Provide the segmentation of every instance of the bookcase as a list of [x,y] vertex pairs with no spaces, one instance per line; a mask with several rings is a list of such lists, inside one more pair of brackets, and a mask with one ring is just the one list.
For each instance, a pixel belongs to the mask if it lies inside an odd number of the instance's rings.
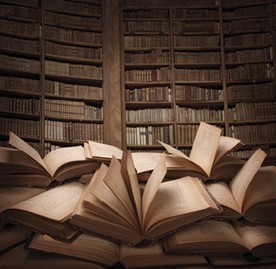
[[40,0],[0,0],[0,59],[0,96],[1,100],[0,133],[0,145],[7,145],[8,131],[12,130],[40,151],[42,155],[57,147],[80,144],[88,140],[103,142],[134,151],[163,151],[157,140],[164,141],[189,154],[200,120],[222,127],[224,135],[240,138],[246,144],[236,155],[242,158],[248,158],[256,148],[261,147],[272,157],[276,155],[276,99],[275,80],[276,26],[276,0],[248,0],[244,1],[228,0],[171,1],[167,0],[113,0]]
[[235,153],[237,157],[248,158],[257,147],[261,147],[271,156],[275,156],[276,129],[275,98],[276,94],[274,77],[275,56],[275,34],[274,30],[276,5],[274,1],[264,1],[248,0],[243,2],[226,0],[177,1],[140,1],[124,0],[122,6],[123,43],[125,104],[126,118],[125,122],[126,136],[126,147],[133,149],[146,150],[158,150],[157,140],[162,140],[182,150],[188,154],[190,150],[200,121],[204,121],[221,127],[224,135],[240,138],[245,145],[240,151]]
[[56,148],[74,144],[80,144],[90,139],[103,143],[103,101],[102,46],[102,18],[101,1],[67,1],[63,0],[25,1],[1,1],[1,18],[2,22],[1,37],[1,100],[3,104],[1,116],[1,135],[4,141],[10,130],[16,133],[29,142],[34,142],[36,147],[43,155]]

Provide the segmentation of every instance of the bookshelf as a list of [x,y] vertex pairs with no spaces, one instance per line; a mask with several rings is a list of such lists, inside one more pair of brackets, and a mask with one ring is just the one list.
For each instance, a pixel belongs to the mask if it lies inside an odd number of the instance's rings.
[[276,17],[276,0],[248,0],[244,1],[230,0],[171,1],[167,0],[118,0],[114,1],[84,0],[80,1],[70,0],[27,0],[0,0],[0,57],[1,61],[0,72],[1,125],[0,136],[1,145],[7,145],[8,131],[12,130],[34,145],[43,155],[51,149],[71,145],[77,145],[91,139],[134,151],[163,151],[157,140],[162,140],[189,154],[199,122],[204,121],[222,127],[224,135],[240,138],[246,144],[236,155],[247,159],[257,147],[262,147],[271,156],[275,156],[276,147],[275,126],[276,93],[275,89]]
[[56,148],[74,144],[81,144],[85,141],[92,140],[103,142],[103,95],[102,54],[102,18],[101,1],[84,1],[80,2],[59,0],[58,1],[46,0],[41,2],[35,1],[25,1],[23,6],[20,0],[7,3],[1,0],[1,18],[2,22],[1,37],[1,59],[3,64],[1,70],[1,99],[6,105],[2,107],[3,111],[1,120],[5,126],[1,132],[3,138],[7,137],[8,131],[12,130],[24,138],[35,140],[42,155]]
[[[240,138],[245,144],[241,151],[236,153],[237,157],[248,158],[257,147],[261,147],[266,150],[269,156],[275,156],[275,99],[276,95],[274,77],[275,31],[273,31],[276,14],[276,1],[262,1],[248,0],[244,2],[223,0],[219,1],[212,0],[200,1],[154,1],[138,1],[124,0],[122,9],[124,74],[125,114],[125,124],[126,140],[126,147],[135,150],[159,150],[156,142],[161,136],[164,142],[163,128],[156,129],[157,134],[153,136],[155,125],[169,126],[169,133],[165,138],[171,144],[189,154],[191,147],[199,122],[204,121],[222,127],[224,135]],[[161,112],[164,117],[164,122],[158,117]]]

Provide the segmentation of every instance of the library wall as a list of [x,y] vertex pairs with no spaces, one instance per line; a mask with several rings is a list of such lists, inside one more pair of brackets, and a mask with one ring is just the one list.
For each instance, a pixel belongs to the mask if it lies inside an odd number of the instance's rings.
[[247,159],[257,147],[262,147],[272,159],[276,157],[276,93],[275,89],[276,17],[276,0],[248,0],[244,1],[230,0],[171,1],[167,0],[118,0],[114,1],[86,0],[79,1],[73,0],[27,0],[0,0],[0,26],[0,96],[1,102],[0,131],[1,145],[7,145],[8,132],[13,131],[34,146],[43,155],[53,149],[92,140],[108,143],[135,151],[162,151],[158,140],[164,141],[189,154],[199,122],[204,121],[221,127],[225,135],[240,138],[245,145],[235,156]]

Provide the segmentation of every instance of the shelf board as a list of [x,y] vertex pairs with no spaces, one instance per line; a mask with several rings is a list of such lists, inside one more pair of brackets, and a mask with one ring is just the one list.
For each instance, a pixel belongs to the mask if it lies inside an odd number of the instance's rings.
[[176,104],[182,107],[197,107],[195,108],[202,107],[211,107],[209,106],[216,107],[222,107],[224,106],[224,102],[223,100],[219,100],[201,101],[178,101],[177,99]]
[[70,76],[64,76],[48,74],[45,74],[45,78],[50,80],[54,80],[67,83],[74,83],[80,85],[102,86],[103,79],[90,78],[86,78]]
[[228,67],[232,67],[242,65],[252,64],[267,63],[273,63],[272,59],[268,60],[263,59],[265,60],[253,61],[243,61],[237,62],[239,61],[235,62],[227,62],[224,64]]
[[265,78],[261,79],[243,79],[231,80],[227,80],[226,83],[228,85],[246,84],[265,83],[268,82],[272,82],[273,80],[273,78]]
[[102,60],[94,59],[80,58],[76,58],[68,56],[57,55],[48,53],[46,53],[45,56],[46,60],[55,60],[70,63],[88,64],[93,65],[102,65]]
[[126,122],[126,127],[133,127],[148,126],[166,126],[175,124],[172,122],[157,122],[153,121],[155,122]]
[[182,80],[184,81],[175,81],[175,84],[180,85],[187,85],[204,86],[222,86],[222,81],[194,81]]
[[183,63],[185,62],[179,63],[174,63],[174,66],[177,67],[183,68],[187,67],[198,68],[219,68],[221,66],[221,62],[211,62],[210,60],[210,62],[192,63]]
[[27,113],[21,112],[10,111],[4,110],[1,109],[0,112],[1,116],[4,116],[14,118],[18,118],[23,119],[32,120],[36,121],[40,119],[40,115],[36,114]]
[[170,63],[125,63],[125,69],[129,70],[138,68],[139,69],[146,69],[150,68],[151,69],[157,67],[169,67],[170,65]]
[[137,82],[127,81],[126,80],[125,85],[127,88],[131,88],[140,87],[138,88],[144,87],[165,86],[170,86],[171,84],[172,83],[168,81],[168,82],[155,81],[145,82]]
[[194,46],[186,46],[178,47],[174,46],[173,49],[174,51],[178,51],[182,52],[180,51],[196,52],[206,52],[210,51],[209,52],[213,51],[216,52],[220,52],[220,48],[219,46],[211,47]]
[[53,42],[66,45],[70,45],[84,47],[89,47],[93,48],[93,47],[97,48],[101,48],[102,46],[102,44],[98,44],[86,42],[79,42],[67,40],[58,40],[53,38],[49,38],[47,37],[46,36],[45,41],[48,41]]
[[40,99],[41,95],[41,93],[32,92],[24,91],[19,91],[11,89],[0,89],[0,93],[6,95],[4,96],[21,97],[33,97],[37,99]]
[[125,47],[124,50],[126,52],[139,52],[143,51],[148,52],[159,50],[160,52],[160,50],[165,51],[170,51],[170,47],[163,47],[159,46],[161,47]]
[[[62,117],[51,116],[46,114],[45,112],[45,119],[48,120],[53,120],[65,122],[76,122],[89,123],[94,124],[92,123],[99,124],[103,124],[103,119],[94,119],[78,118]],[[68,115],[70,114],[69,112]]]
[[86,103],[100,105],[104,104],[103,103],[103,99],[94,99],[78,97],[65,96],[52,94],[46,93],[45,94],[45,98],[63,100],[81,101],[82,101]]
[[254,119],[250,120],[251,119],[245,120],[229,121],[229,125],[235,125],[233,126],[242,125],[257,125],[261,124],[259,125],[270,123],[276,123],[276,119],[274,118],[272,119],[266,119],[252,120]]
[[40,77],[39,73],[25,71],[19,70],[13,70],[7,69],[3,67],[0,67],[0,74],[3,75],[11,75],[23,77],[39,79]]
[[44,8],[47,12],[48,11],[55,13],[67,15],[79,16],[88,17],[100,18],[103,15],[101,14],[85,12],[81,12],[61,9],[54,9],[50,7],[46,7]]
[[22,56],[28,58],[35,59],[39,59],[40,55],[39,52],[32,52],[16,50],[14,49],[0,48],[0,53],[3,54],[15,56]]
[[44,23],[46,24],[44,25],[53,26],[57,28],[69,29],[82,31],[87,32],[95,32],[99,33],[101,32],[101,28],[100,27],[98,28],[92,28],[79,26],[67,25],[69,24],[53,23],[55,22],[51,23],[47,22],[48,23]]
[[172,102],[168,102],[152,101],[135,101],[137,102],[131,101],[133,102],[126,102],[126,109],[130,110],[131,109],[137,109],[154,108],[171,108],[173,104]]

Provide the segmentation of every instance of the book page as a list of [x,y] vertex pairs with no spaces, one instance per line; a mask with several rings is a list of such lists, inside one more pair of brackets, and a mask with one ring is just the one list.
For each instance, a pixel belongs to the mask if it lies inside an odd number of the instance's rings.
[[176,149],[170,145],[160,141],[158,141],[167,151],[167,152],[171,154],[185,159],[189,159],[189,157],[184,154],[184,153],[179,150]]
[[89,144],[85,142],[84,145],[84,153],[86,158],[88,159],[92,159],[92,156],[90,150]]
[[191,152],[189,156],[191,160],[199,165],[205,172],[207,176],[210,176],[219,143],[221,133],[221,129],[217,127],[201,122],[195,137]]
[[[223,242],[231,242],[243,246],[243,243],[239,235],[231,224],[228,222],[213,220],[202,220],[201,222],[195,223],[183,228],[170,236],[165,241],[165,247],[168,251],[179,250],[185,250],[185,252],[191,252],[206,253],[211,252],[215,249],[219,250],[221,246],[214,243]],[[221,250],[227,253],[227,249]],[[210,243],[207,245],[202,243]]]
[[154,169],[156,165],[163,153],[149,152],[131,152],[135,168],[138,174],[141,173],[154,170]]
[[133,217],[128,211],[122,202],[116,195],[108,186],[105,182],[104,179],[109,169],[106,165],[102,164],[97,174],[93,177],[91,182],[88,188],[89,188],[88,192],[95,196],[98,199],[105,204],[110,208],[119,214],[119,215],[127,220],[131,223],[133,218]]
[[165,162],[165,158],[163,155],[158,162],[155,168],[151,174],[144,189],[142,197],[142,218],[144,223],[145,219],[148,209],[162,181],[165,176],[167,171]]
[[141,227],[142,225],[142,216],[141,197],[141,193],[139,184],[138,180],[133,161],[132,154],[129,150],[125,154],[125,160],[122,164],[122,173],[124,176],[129,195],[138,218],[140,225]]
[[209,191],[220,205],[228,207],[240,213],[239,208],[228,186],[225,182],[214,182],[216,183],[211,183],[206,185],[206,186]]
[[53,177],[54,177],[56,172],[62,165],[67,164],[71,162],[81,161],[85,161],[87,160],[84,153],[84,148],[81,146],[74,146],[72,147],[66,147],[54,150],[48,153],[44,158],[44,162],[48,168],[49,171],[52,176]]
[[37,188],[19,187],[14,187],[10,188],[0,188],[0,198],[1,196],[0,203],[0,212],[1,212],[10,207],[22,201],[26,200],[39,194],[46,191],[45,189],[41,188]]
[[[242,239],[244,243],[247,247],[250,251],[251,250],[256,247],[265,244],[272,243],[276,243],[276,227],[274,226],[256,225],[258,226],[243,226],[235,225],[235,227]],[[275,250],[274,248],[274,252],[275,254]]]
[[48,235],[36,234],[29,246],[32,249],[40,250],[48,252],[61,254],[92,261],[111,266],[119,261],[119,245],[111,241],[91,235],[86,234],[82,233],[74,241],[70,242],[66,242],[54,239]]
[[215,158],[214,163],[214,165],[223,157],[233,151],[240,147],[242,144],[241,145],[241,140],[235,138],[223,136],[220,136],[219,142]]
[[133,221],[133,223],[136,223],[138,227],[139,227],[137,215],[136,214],[128,192],[123,178],[121,172],[121,165],[119,161],[114,157],[112,157],[110,165],[106,174],[104,178],[104,181],[110,189],[116,196],[118,199],[124,206],[128,212],[130,217]]
[[247,189],[251,182],[253,178],[261,166],[266,156],[265,152],[260,149],[258,149],[247,161],[232,180],[231,180],[230,184],[230,188],[233,195],[239,207],[240,211],[242,211],[243,203]]
[[73,211],[81,195],[84,190],[84,185],[76,182],[65,184],[46,191],[34,197],[27,200],[14,205],[11,209],[17,209],[29,212],[35,214],[57,221],[64,221]]
[[[203,185],[198,178],[194,177],[186,176],[186,177],[164,182],[160,186],[156,194],[150,205],[145,221],[146,230],[148,230],[153,226],[157,224],[173,218],[173,217],[182,216],[182,225],[192,222],[187,218],[185,216],[189,217],[192,213],[196,213],[192,216],[193,221],[203,218],[201,212],[208,208],[212,207],[212,213],[218,212],[218,208],[214,201],[212,200],[207,191]],[[209,210],[206,214],[210,215]]]
[[264,167],[260,167],[260,168],[254,177],[248,188],[246,192],[244,201],[243,210],[245,212],[256,204],[259,204],[276,200],[276,166],[266,166]]
[[106,144],[93,141],[88,141],[90,150],[93,159],[94,158],[108,160],[110,160],[112,157],[113,156],[117,159],[122,159],[122,150],[114,146]]
[[15,134],[12,132],[10,132],[9,140],[9,144],[22,151],[32,158],[39,164],[47,171],[49,171],[43,160],[39,154],[33,147],[28,144],[23,140]]

